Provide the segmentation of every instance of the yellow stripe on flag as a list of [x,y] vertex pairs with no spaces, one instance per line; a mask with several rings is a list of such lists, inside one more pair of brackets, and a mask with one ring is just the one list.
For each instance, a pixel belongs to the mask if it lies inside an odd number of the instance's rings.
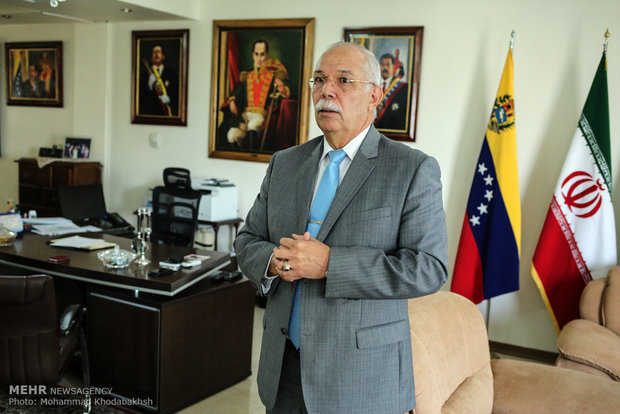
[[[495,167],[499,185],[507,212],[512,226],[520,256],[521,238],[521,214],[520,197],[517,162],[516,129],[516,124],[511,125],[513,126],[497,131],[495,131],[489,127],[486,132],[488,144],[495,163]],[[509,50],[500,84],[498,90],[497,99],[504,96],[514,97],[513,78],[513,68],[512,51]],[[512,116],[514,121],[514,106],[512,109]]]

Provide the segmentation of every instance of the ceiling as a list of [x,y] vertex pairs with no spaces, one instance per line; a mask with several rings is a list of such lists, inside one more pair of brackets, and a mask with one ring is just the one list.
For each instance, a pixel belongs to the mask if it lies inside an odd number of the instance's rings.
[[[135,0],[122,1],[118,0],[59,0],[58,7],[52,7],[49,0],[0,0],[0,24],[25,24],[82,22],[86,23],[103,22],[116,22],[150,20],[164,20],[187,19],[187,17],[149,7],[138,5]],[[143,4],[148,2],[141,0]]]

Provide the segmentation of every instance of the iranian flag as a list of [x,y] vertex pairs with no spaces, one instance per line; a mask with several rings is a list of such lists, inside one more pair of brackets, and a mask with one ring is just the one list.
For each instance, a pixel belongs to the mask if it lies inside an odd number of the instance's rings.
[[580,296],[586,284],[594,278],[604,277],[610,268],[617,264],[615,227],[611,193],[612,184],[606,53],[604,51],[565,161],[561,171],[533,259],[532,274],[558,331],[568,322],[579,317]]

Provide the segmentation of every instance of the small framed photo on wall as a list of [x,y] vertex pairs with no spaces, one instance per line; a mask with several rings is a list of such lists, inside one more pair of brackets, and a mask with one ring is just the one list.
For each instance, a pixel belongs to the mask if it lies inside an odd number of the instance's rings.
[[157,124],[183,126],[187,125],[188,56],[189,38],[189,30],[138,31],[132,31],[132,107],[131,122],[135,124]]
[[237,20],[214,21],[211,103],[209,142],[209,157],[251,161],[268,162],[275,151],[297,145],[307,141],[310,92],[307,82],[311,75],[314,31],[314,18],[301,19]]
[[362,45],[374,53],[381,66],[381,76],[383,95],[381,102],[377,109],[377,115],[373,125],[383,134],[393,139],[403,141],[415,141],[418,99],[419,94],[423,31],[423,27],[380,27],[358,28],[344,28],[344,40]]
[[19,42],[17,43],[5,43],[6,72],[7,84],[7,105],[36,106],[63,107],[63,76],[62,53],[62,42]]

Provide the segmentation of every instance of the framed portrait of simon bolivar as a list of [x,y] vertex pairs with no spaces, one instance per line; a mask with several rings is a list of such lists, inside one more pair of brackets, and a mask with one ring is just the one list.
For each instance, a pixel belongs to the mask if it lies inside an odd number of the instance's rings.
[[374,125],[380,132],[390,138],[401,141],[415,141],[418,99],[419,93],[423,27],[384,27],[362,28],[344,28],[344,40],[350,42],[361,44],[374,53],[381,66],[381,86],[383,90],[382,100],[377,109],[377,113]]
[[187,126],[188,58],[189,30],[132,31],[132,87],[131,122],[135,124],[158,124],[180,126]]
[[6,43],[5,48],[7,83],[7,105],[63,107],[63,76],[62,53],[62,42],[20,42],[18,43]]
[[314,18],[301,19],[237,20],[224,20],[214,21],[212,79],[209,142],[209,157],[268,162],[274,152],[305,142],[308,138],[308,124],[310,93],[307,81],[311,77],[314,30]]

